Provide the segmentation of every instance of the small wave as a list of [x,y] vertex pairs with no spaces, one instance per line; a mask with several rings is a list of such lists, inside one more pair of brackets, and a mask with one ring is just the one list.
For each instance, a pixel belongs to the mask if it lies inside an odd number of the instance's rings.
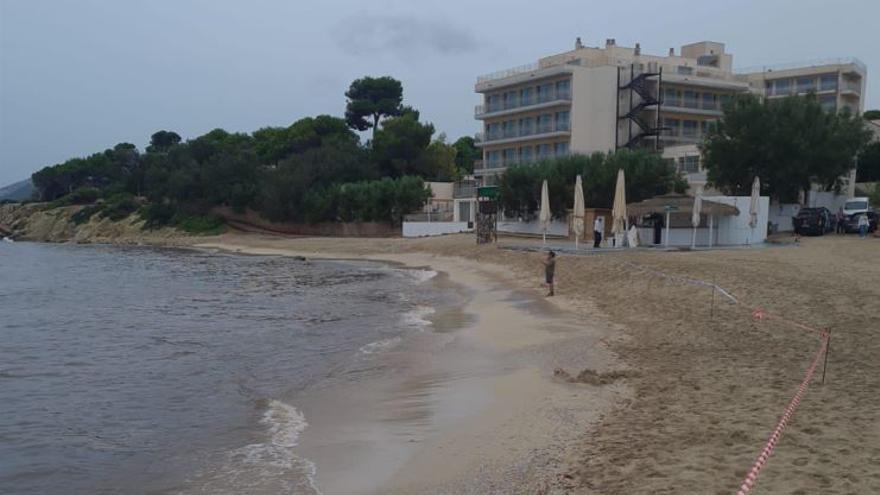
[[401,319],[403,324],[408,327],[417,327],[417,329],[421,330],[433,324],[426,318],[435,313],[435,308],[428,306],[417,306],[417,307],[403,314]]
[[231,451],[224,465],[201,485],[201,493],[222,494],[233,494],[254,492],[265,493],[298,493],[321,495],[316,483],[316,468],[314,463],[307,459],[297,456],[292,450],[298,445],[299,437],[308,425],[304,415],[293,406],[274,399],[266,402],[266,409],[259,422],[267,428],[268,437],[265,442],[249,444]]
[[405,271],[418,281],[418,283],[422,283],[427,281],[437,276],[438,272],[433,270],[427,269],[409,269]]
[[358,351],[361,354],[369,355],[384,351],[394,347],[402,341],[400,336],[378,341],[367,344],[361,347]]

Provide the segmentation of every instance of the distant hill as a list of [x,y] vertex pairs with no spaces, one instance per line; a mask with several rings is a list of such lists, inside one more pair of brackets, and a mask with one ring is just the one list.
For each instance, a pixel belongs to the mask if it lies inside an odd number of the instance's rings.
[[8,185],[4,187],[0,188],[0,201],[6,200],[19,201],[30,199],[34,193],[35,189],[30,179],[25,179],[25,180]]

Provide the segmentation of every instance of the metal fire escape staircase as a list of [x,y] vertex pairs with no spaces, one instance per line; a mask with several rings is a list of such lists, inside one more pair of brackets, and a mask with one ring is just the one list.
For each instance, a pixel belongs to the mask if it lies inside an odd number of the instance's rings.
[[[662,82],[662,68],[655,72],[649,71],[635,75],[635,68],[631,65],[629,82],[624,85],[618,84],[618,120],[628,122],[626,140],[623,147],[632,149],[638,147],[644,138],[654,137],[654,150],[659,149],[659,137],[662,129],[659,125],[659,118],[661,102],[660,97],[660,89]],[[650,123],[644,116],[645,110],[655,110],[653,117],[654,122]],[[620,108],[622,100],[630,103],[624,108]],[[620,81],[621,69],[618,69],[618,81]],[[620,139],[616,143],[620,148]],[[626,113],[621,114],[624,109]]]

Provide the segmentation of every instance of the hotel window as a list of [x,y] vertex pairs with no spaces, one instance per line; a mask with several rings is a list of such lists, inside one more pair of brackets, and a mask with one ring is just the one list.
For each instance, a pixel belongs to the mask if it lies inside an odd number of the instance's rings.
[[679,168],[680,172],[687,173],[695,173],[699,172],[699,155],[690,155],[690,156],[679,157]]
[[504,100],[504,108],[507,109],[516,108],[518,105],[518,91],[510,91],[512,92],[507,92],[503,94]]
[[837,108],[837,95],[823,95],[819,97],[819,101],[823,109],[830,112],[836,112]]
[[551,153],[552,153],[552,149],[550,144],[541,144],[536,147],[537,159],[544,159],[550,157]]
[[500,165],[501,157],[501,153],[497,150],[487,152],[487,160],[490,166],[489,168],[493,168]]
[[684,120],[682,127],[682,135],[685,137],[696,137],[697,135],[698,122],[694,120]]
[[497,122],[488,124],[487,129],[487,140],[493,140],[501,138],[501,124]]
[[544,133],[553,132],[552,114],[542,114],[537,119],[538,133]]
[[797,79],[797,89],[798,93],[806,93],[811,91],[815,91],[816,87],[815,82],[815,77],[802,77]]
[[765,95],[770,96],[774,95],[773,94],[773,81],[766,81],[765,84]]
[[517,162],[517,150],[514,148],[503,149],[503,160],[505,165],[513,164]]
[[678,95],[678,92],[674,89],[668,88],[664,90],[664,99],[663,104],[671,106],[680,106]]
[[693,73],[693,69],[692,67],[684,66],[678,66],[677,69],[677,73],[681,75],[692,75]]
[[676,119],[666,118],[664,121],[664,126],[667,130],[664,130],[664,134],[670,136],[677,136],[679,133],[680,120]]
[[529,135],[534,134],[534,121],[532,117],[527,117],[519,120],[520,134],[521,136],[525,136]]
[[504,138],[510,138],[517,137],[516,121],[510,120],[512,121],[506,121],[502,123],[502,133]]
[[556,95],[557,99],[570,99],[570,80],[564,80],[556,83]]
[[490,112],[494,111],[498,111],[502,109],[502,104],[500,95],[497,94],[487,95],[487,105]]
[[532,98],[532,87],[528,87],[522,89],[520,93],[520,101],[523,106],[527,105],[531,105],[533,103]]
[[520,148],[520,153],[521,161],[525,163],[533,161],[533,150],[532,146],[526,146]]
[[702,93],[702,108],[709,110],[718,110],[718,102],[717,95],[713,93]]
[[570,128],[570,112],[568,111],[556,112],[556,131],[568,131]]
[[826,74],[821,76],[820,81],[820,91],[829,91],[838,89],[838,78],[837,74]]
[[552,100],[552,94],[553,84],[544,84],[536,87],[536,93],[537,99],[536,103],[543,103]]
[[774,94],[779,95],[789,95],[791,92],[791,79],[780,79],[775,81],[775,90]]
[[568,155],[569,149],[569,142],[559,142],[554,145],[555,151],[555,156],[563,156]]
[[697,93],[693,91],[684,91],[684,107],[689,108],[699,108]]

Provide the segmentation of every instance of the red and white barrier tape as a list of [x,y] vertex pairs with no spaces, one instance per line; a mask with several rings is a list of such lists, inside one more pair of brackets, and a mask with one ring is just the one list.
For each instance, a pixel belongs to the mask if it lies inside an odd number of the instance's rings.
[[[752,309],[752,317],[757,321],[774,320],[786,323],[796,328],[818,334],[821,340],[821,344],[796,393],[785,409],[770,437],[737,491],[737,495],[746,495],[750,492],[756,481],[758,476],[781,438],[783,432],[803,398],[821,359],[827,353],[830,336],[828,330],[820,330],[789,319],[771,314],[760,306]],[[729,299],[734,304],[739,304],[738,300],[727,291],[716,284],[696,279],[692,279],[668,274],[658,271],[630,262],[623,262],[623,264],[648,272],[661,277],[690,284],[713,288]]]
[[737,495],[746,495],[751,491],[761,471],[781,438],[783,431],[793,416],[803,397],[813,377],[819,362],[827,350],[828,342],[828,332],[822,332],[822,342],[796,393],[785,409],[770,437],[737,491]]

